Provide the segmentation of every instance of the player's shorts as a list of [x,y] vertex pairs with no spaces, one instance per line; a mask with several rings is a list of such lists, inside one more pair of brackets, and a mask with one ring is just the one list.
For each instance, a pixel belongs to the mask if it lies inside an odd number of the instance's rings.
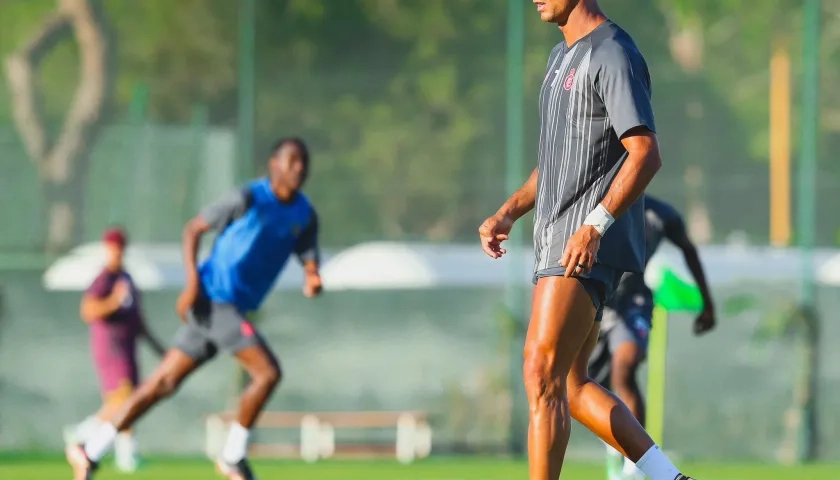
[[139,367],[133,342],[128,342],[124,345],[116,345],[105,339],[92,339],[91,346],[94,364],[103,397],[106,398],[116,391],[123,389],[127,386],[136,387],[139,382]]
[[189,315],[187,321],[175,335],[173,346],[186,354],[198,363],[202,363],[214,357],[219,350],[232,355],[246,348],[256,345],[266,345],[256,328],[231,304],[212,302],[202,291]]
[[625,343],[632,342],[638,346],[643,356],[646,356],[651,328],[651,314],[649,309],[634,307],[620,313],[612,308],[606,308],[604,314],[604,325],[610,324],[609,328],[601,331],[597,343],[589,360],[589,378],[603,385],[608,386],[610,382],[612,363],[612,356],[619,346]]
[[[600,264],[595,264],[591,270],[587,273],[573,277],[582,285],[590,297],[597,311],[595,319],[596,322],[601,320],[606,302],[608,301],[615,291],[624,272],[615,268]],[[533,282],[535,285],[539,278],[565,275],[565,267],[559,266],[537,271],[534,275]]]

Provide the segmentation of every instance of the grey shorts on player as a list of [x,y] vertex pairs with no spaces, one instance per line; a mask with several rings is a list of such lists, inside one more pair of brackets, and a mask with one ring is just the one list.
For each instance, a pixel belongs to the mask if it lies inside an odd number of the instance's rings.
[[176,334],[173,346],[189,356],[198,363],[202,363],[212,358],[220,350],[230,354],[234,354],[250,346],[265,344],[256,328],[231,304],[217,303],[210,301],[206,296],[201,295],[194,306],[186,322]]
[[611,378],[612,358],[613,354],[620,345],[630,342],[635,343],[639,348],[643,355],[646,355],[648,346],[651,326],[651,310],[646,308],[634,307],[621,312],[609,308],[605,308],[602,324],[602,330],[589,361],[589,378],[609,388]]
[[[604,307],[606,303],[614,293],[624,272],[608,266],[596,263],[588,273],[574,277],[584,288],[592,300],[597,310],[595,321],[600,321],[604,311]],[[565,268],[558,265],[559,266],[537,271],[534,275],[533,282],[535,285],[539,278],[565,275]]]

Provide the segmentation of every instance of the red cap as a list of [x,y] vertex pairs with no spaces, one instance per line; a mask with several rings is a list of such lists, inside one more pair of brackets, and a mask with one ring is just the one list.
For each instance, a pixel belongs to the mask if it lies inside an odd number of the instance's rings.
[[110,228],[104,231],[102,237],[102,241],[105,243],[111,243],[119,245],[124,247],[127,243],[127,237],[125,232],[120,228],[116,227],[114,228]]

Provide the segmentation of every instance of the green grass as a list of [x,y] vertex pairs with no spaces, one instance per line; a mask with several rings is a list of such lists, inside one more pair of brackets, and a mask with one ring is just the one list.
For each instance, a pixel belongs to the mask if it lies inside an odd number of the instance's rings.
[[[254,462],[256,473],[264,480],[453,480],[527,480],[527,465],[522,462],[488,459],[472,458],[468,459],[433,459],[407,466],[385,461],[379,462],[349,462],[329,461],[311,465],[294,462]],[[701,480],[823,480],[840,478],[840,465],[819,465],[800,467],[782,467],[771,465],[717,464],[685,465],[685,471]],[[145,467],[134,475],[117,474],[109,465],[105,465],[96,480],[193,480],[217,478],[210,462],[198,460],[173,460],[149,459]],[[0,460],[0,479],[31,480],[65,479],[70,477],[70,471],[61,458],[50,456],[2,456]],[[568,480],[604,480],[604,470],[602,465],[573,463],[565,466],[562,478]]]

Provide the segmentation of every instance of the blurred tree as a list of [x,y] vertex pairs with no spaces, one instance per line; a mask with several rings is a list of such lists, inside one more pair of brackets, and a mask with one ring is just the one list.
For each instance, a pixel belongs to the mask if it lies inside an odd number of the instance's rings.
[[[77,239],[82,219],[82,203],[88,154],[106,108],[111,78],[108,63],[110,43],[106,37],[103,19],[93,0],[59,0],[55,11],[44,19],[42,25],[21,48],[6,57],[5,69],[12,100],[13,117],[29,157],[36,166],[48,200],[48,218],[47,247],[52,251],[70,246]],[[59,134],[55,140],[49,140],[49,129],[38,103],[38,80],[36,76],[41,61],[57,44],[74,36],[79,47],[79,83]]]
[[[257,5],[257,158],[241,160],[262,164],[275,137],[298,133],[311,143],[315,156],[313,182],[306,187],[329,222],[325,224],[325,242],[337,246],[375,238],[472,239],[476,225],[503,197],[505,0],[357,0],[258,0]],[[684,209],[689,201],[683,181],[688,167],[698,165],[714,182],[692,194],[693,201],[706,209],[717,225],[732,225],[762,237],[766,236],[762,189],[767,129],[767,61],[772,33],[789,25],[795,49],[799,10],[792,0],[785,0],[784,8],[737,0],[708,3],[679,0],[601,0],[606,11],[633,35],[650,64],[654,82],[654,101],[666,166],[651,188]],[[118,113],[127,111],[133,87],[142,82],[150,87],[150,118],[158,123],[187,124],[194,104],[207,104],[213,125],[231,126],[236,118],[237,4],[227,0],[183,0],[178,2],[101,0],[120,41],[115,53],[120,68],[115,77],[115,106]],[[534,167],[537,131],[536,98],[550,48],[563,38],[556,28],[542,24],[536,14],[528,15],[526,68],[526,171]],[[50,120],[64,111],[72,91],[65,79],[74,76],[79,64],[72,50],[59,48],[43,67],[44,116]],[[54,5],[51,0],[29,0],[0,3],[0,15],[9,26],[0,31],[0,54],[19,43],[37,18]],[[757,199],[750,219],[731,219],[731,204],[744,202],[747,187]],[[0,100],[0,119],[5,115],[4,98]],[[730,232],[714,232],[715,241]]]

